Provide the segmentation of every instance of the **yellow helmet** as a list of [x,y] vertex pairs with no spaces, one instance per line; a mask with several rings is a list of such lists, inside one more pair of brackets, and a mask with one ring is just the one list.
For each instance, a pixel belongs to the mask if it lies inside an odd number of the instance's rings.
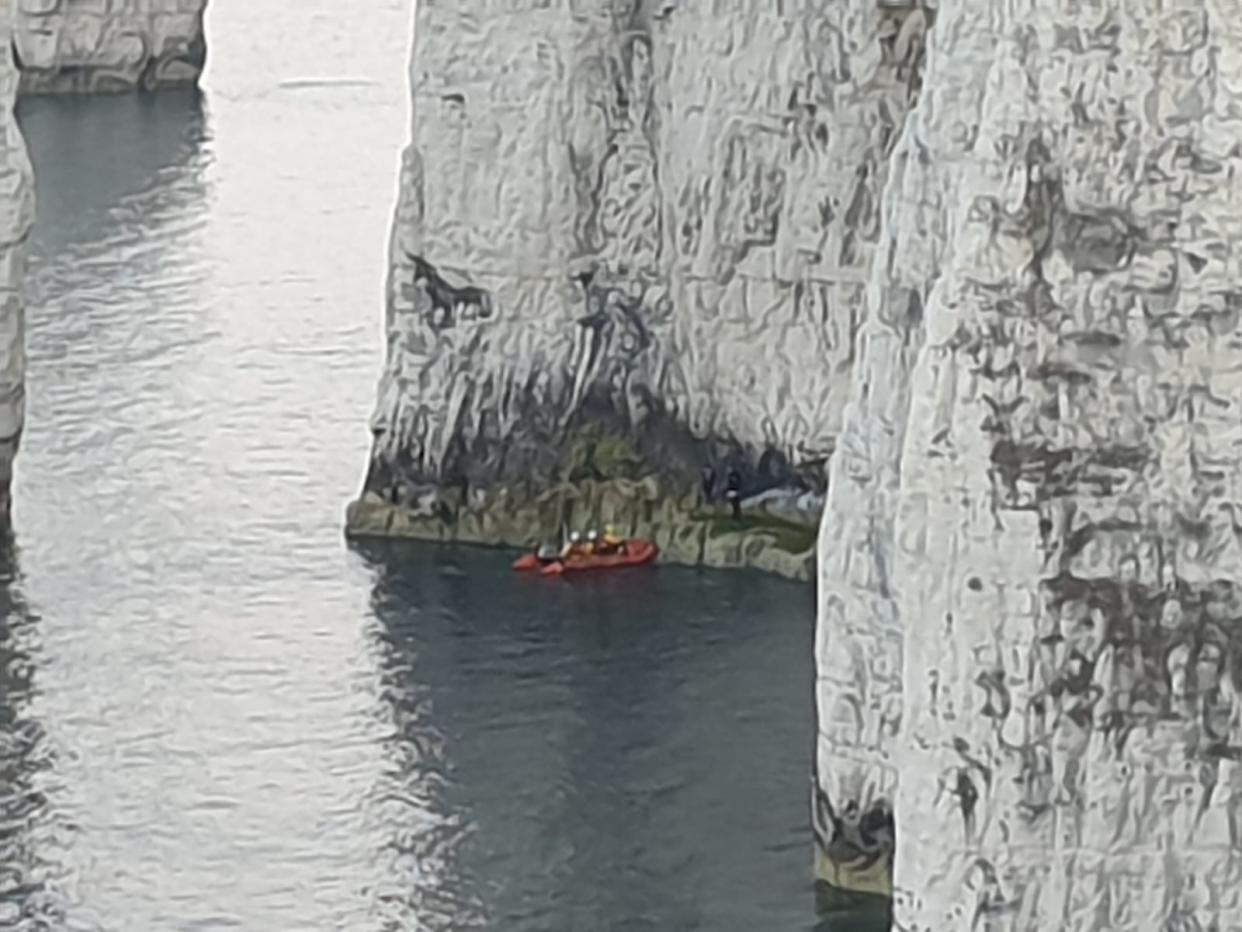
[[605,527],[605,533],[609,535],[615,535],[615,526],[612,524],[607,524]]

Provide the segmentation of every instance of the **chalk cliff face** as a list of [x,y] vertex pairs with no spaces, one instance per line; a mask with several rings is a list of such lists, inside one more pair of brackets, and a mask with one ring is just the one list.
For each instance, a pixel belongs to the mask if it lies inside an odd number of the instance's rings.
[[195,84],[204,68],[206,53],[203,22],[206,0],[143,0],[137,3],[101,2],[97,0],[13,0],[19,9],[15,45],[22,74],[22,91],[30,93],[105,92],[140,89],[151,90],[164,86]]
[[1220,929],[1242,927],[1242,515],[1242,285],[1242,6],[1222,0],[1137,0],[1124,4],[941,0],[930,34],[924,86],[892,161],[850,403],[832,474],[821,538],[819,784],[815,815],[828,875],[869,884],[892,851],[890,812],[896,816],[895,925],[902,929]]
[[25,395],[24,301],[21,288],[25,267],[25,244],[33,219],[33,187],[31,171],[24,142],[14,118],[14,104],[18,83],[18,74],[10,51],[13,21],[12,7],[5,7],[0,13],[0,530],[8,531],[10,515],[10,491],[14,461],[24,421]]
[[1123,6],[1055,0],[791,0],[779,6],[727,0],[715,4],[458,0],[420,4],[413,62],[414,140],[405,158],[391,246],[387,361],[376,412],[368,491],[401,502],[521,476],[552,482],[575,435],[595,424],[636,439],[647,459],[684,474],[723,447],[808,482],[833,453],[821,539],[816,826],[823,876],[845,886],[895,890],[900,929],[1128,929],[1242,925],[1242,547],[1238,546],[1242,381],[1237,237],[1242,234],[1242,6],[1225,0],[1136,0]]
[[[577,434],[597,425],[634,440],[646,461],[678,475],[696,475],[703,462],[729,457],[761,479],[822,485],[845,400],[862,292],[879,226],[879,197],[891,149],[917,82],[924,20],[920,11],[863,0],[794,0],[778,5],[726,0],[706,6],[668,0],[451,1],[419,4],[413,56],[414,139],[405,156],[392,241],[387,323],[388,356],[373,424],[376,437],[367,489],[406,501],[460,482],[472,487],[519,476],[550,483]],[[860,33],[874,38],[864,50],[850,47]]]

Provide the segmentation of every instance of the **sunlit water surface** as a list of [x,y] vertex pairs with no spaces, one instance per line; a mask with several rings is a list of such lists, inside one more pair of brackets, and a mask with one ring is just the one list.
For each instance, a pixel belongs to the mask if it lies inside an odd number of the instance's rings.
[[19,466],[17,549],[0,587],[0,928],[98,930],[489,929],[519,932],[618,930],[794,930],[812,927],[808,794],[813,725],[810,591],[751,574],[699,574],[671,569],[571,583],[514,578],[502,553],[397,546],[349,549],[341,536],[342,509],[365,465],[368,420],[381,359],[383,256],[399,151],[406,135],[408,4],[397,1],[212,0],[212,59],[203,94],[24,102],[21,113],[39,175],[39,214],[31,271],[29,425]]

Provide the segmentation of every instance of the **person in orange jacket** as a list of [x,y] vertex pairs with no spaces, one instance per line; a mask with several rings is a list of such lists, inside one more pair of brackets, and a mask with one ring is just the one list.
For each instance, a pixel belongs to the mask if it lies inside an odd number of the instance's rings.
[[617,553],[622,549],[623,541],[616,533],[614,526],[610,524],[605,527],[601,542],[600,552],[606,554]]

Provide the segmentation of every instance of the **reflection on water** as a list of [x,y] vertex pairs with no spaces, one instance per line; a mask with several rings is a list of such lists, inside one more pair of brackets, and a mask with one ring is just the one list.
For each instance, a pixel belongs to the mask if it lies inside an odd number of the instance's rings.
[[[193,88],[152,95],[48,98],[38,97],[21,101],[20,116],[37,170],[39,214],[35,240],[45,259],[63,259],[66,247],[116,237],[118,227],[136,233],[136,216],[166,208],[175,215],[205,202],[206,113],[202,93]],[[158,245],[158,238],[144,237],[147,248]],[[140,260],[152,257],[139,253]]]
[[699,574],[667,568],[561,584],[509,575],[505,556],[464,551],[440,553],[394,546],[366,551],[379,573],[373,598],[384,694],[393,707],[395,735],[384,793],[392,801],[393,896],[415,916],[443,915],[442,928],[500,928],[521,930],[810,928],[812,911],[805,804],[811,732],[808,595],[797,587],[760,577]]
[[812,736],[810,591],[760,576],[659,571],[576,582],[516,579],[502,554],[395,546],[348,550],[341,539],[341,509],[360,479],[382,343],[383,259],[397,160],[407,124],[405,0],[304,0],[291,17],[287,0],[212,0],[213,63],[205,91],[153,97],[24,101],[20,111],[38,174],[39,211],[31,267],[29,425],[17,471],[18,556],[0,570],[0,929],[146,930],[195,929],[803,930],[813,926],[808,796]]

